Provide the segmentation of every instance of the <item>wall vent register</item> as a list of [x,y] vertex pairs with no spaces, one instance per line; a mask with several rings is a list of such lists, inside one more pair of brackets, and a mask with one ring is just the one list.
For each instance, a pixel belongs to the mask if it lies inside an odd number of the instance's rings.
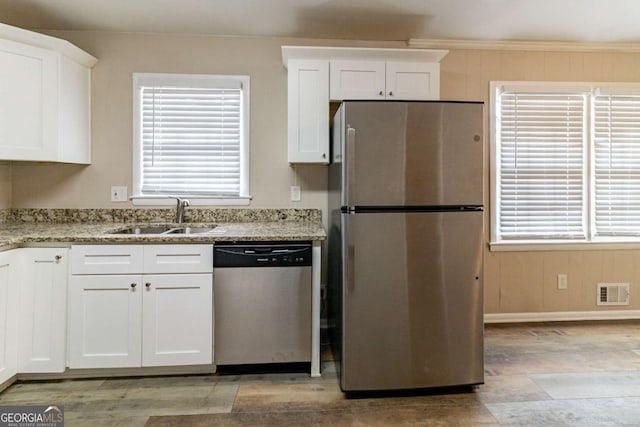
[[629,305],[629,283],[597,283],[597,305]]

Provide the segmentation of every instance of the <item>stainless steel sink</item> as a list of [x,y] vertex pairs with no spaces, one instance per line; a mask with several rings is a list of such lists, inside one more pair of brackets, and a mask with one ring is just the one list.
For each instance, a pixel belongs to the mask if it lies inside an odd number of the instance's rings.
[[163,234],[173,229],[173,227],[161,226],[156,226],[140,227],[136,226],[120,230],[109,233],[110,234],[130,234],[134,235],[147,234]]
[[162,235],[171,234],[201,234],[210,232],[214,230],[216,226],[204,227],[195,227],[185,226],[181,227],[169,226],[133,226],[124,229],[111,232],[108,234],[126,234],[135,235],[158,234]]
[[178,228],[174,228],[163,234],[200,234],[207,233],[213,231],[216,227],[182,227]]

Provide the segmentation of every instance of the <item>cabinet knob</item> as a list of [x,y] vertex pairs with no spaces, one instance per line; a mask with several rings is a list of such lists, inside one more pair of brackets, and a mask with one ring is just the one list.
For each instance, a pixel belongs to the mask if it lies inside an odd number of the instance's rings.
[[326,153],[323,153],[322,156],[323,159],[326,158]]
[[56,261],[60,261],[62,258],[62,256],[60,255],[56,255],[55,258]]
[[391,90],[389,93],[389,96],[393,96],[393,92]]
[[131,283],[130,287],[133,289],[138,285],[135,283]]
[[146,284],[145,282],[145,287],[149,289],[151,287],[151,283],[147,282]]
[[382,91],[380,91],[379,94],[380,96],[384,96],[384,92]]

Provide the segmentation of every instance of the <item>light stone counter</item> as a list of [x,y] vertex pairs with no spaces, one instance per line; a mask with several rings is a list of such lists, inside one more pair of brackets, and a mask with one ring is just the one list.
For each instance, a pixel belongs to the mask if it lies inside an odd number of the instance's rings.
[[[195,209],[187,211],[186,222],[180,225],[169,222],[175,210],[167,209],[31,209],[12,209],[10,213],[5,212],[6,222],[0,222],[0,250],[17,245],[44,243],[210,243],[217,241],[264,241],[307,240],[318,241],[326,239],[326,233],[321,224],[319,211],[311,209],[210,209]],[[216,227],[211,232],[198,234],[111,234],[132,226],[161,226],[169,226]]]
[[[220,223],[186,223],[181,225],[169,223],[137,223],[133,224],[95,223],[36,223],[12,222],[0,224],[0,250],[7,246],[38,243],[146,243],[212,243],[218,241],[273,241],[296,240],[324,240],[327,236],[320,222],[313,221],[299,222],[287,221],[278,222]],[[190,226],[195,227],[216,226],[211,232],[196,234],[142,234],[138,235],[128,234],[111,234],[114,232],[134,226]]]

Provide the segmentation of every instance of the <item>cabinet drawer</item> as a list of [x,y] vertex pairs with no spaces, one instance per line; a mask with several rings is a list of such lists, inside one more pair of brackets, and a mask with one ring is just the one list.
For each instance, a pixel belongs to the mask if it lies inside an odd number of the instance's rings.
[[185,244],[183,245],[149,245],[144,247],[144,273],[211,273],[213,268],[213,245],[209,244],[201,245]]
[[71,252],[71,274],[131,274],[143,272],[143,246],[139,245],[73,245]]

